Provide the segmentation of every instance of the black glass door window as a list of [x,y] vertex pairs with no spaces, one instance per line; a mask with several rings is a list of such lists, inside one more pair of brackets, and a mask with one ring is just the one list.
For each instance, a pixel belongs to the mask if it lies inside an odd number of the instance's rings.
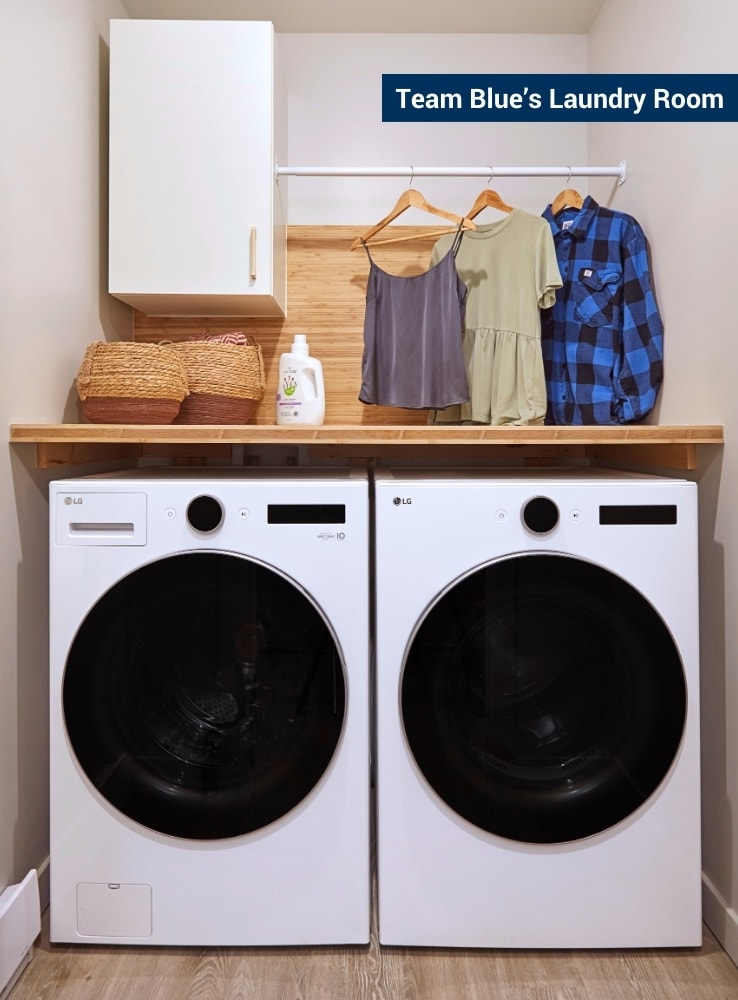
[[401,684],[402,717],[410,749],[429,784],[452,809],[478,827],[505,838],[528,843],[561,843],[584,838],[617,824],[648,800],[666,775],[678,751],[686,716],[686,689],[680,657],[666,625],[645,598],[626,582],[601,568],[571,557],[532,554],[490,564],[461,580],[439,598],[418,627],[407,654]]
[[313,603],[292,582],[263,565],[228,554],[196,553],[175,556],[144,566],[119,582],[99,600],[82,624],[68,656],[63,685],[64,717],[71,745],[90,781],[113,806],[145,827],[175,836],[205,840],[233,837],[262,828],[296,807],[319,781],[335,753],[343,728],[346,694],[343,669],[333,635]]

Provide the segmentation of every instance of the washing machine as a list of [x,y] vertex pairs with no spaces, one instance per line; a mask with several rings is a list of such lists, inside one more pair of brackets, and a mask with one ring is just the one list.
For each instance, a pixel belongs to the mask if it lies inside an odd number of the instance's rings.
[[376,475],[377,835],[379,940],[386,945],[506,948],[612,948],[694,946],[702,944],[700,830],[697,486],[682,480],[586,469],[504,472],[379,470]]
[[370,923],[369,702],[369,493],[367,476],[357,471],[277,470],[146,471],[57,481],[50,484],[50,893],[50,939],[56,942],[223,946],[367,943]]

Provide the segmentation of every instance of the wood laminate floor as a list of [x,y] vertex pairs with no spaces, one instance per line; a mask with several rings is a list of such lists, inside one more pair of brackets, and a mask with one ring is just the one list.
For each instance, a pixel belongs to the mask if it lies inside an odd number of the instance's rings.
[[380,948],[374,938],[368,947],[302,948],[157,948],[49,945],[48,924],[46,918],[32,960],[13,991],[10,1000],[498,1000],[738,1000],[738,970],[706,928],[702,948],[623,951],[476,951],[472,950]]

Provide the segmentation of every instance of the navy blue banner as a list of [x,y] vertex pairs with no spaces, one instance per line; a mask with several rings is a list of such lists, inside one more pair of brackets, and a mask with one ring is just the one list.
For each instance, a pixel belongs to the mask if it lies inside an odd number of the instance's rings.
[[382,121],[387,122],[448,122],[505,121],[553,122],[574,121],[593,122],[636,121],[659,122],[738,122],[738,74],[382,74]]

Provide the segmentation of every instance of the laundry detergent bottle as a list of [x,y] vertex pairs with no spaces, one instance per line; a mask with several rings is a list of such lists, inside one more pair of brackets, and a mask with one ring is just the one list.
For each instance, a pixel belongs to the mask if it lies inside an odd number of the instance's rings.
[[279,380],[276,399],[276,424],[293,425],[321,426],[325,417],[325,397],[322,365],[320,361],[310,356],[306,334],[295,334],[290,352],[281,354],[279,366]]

